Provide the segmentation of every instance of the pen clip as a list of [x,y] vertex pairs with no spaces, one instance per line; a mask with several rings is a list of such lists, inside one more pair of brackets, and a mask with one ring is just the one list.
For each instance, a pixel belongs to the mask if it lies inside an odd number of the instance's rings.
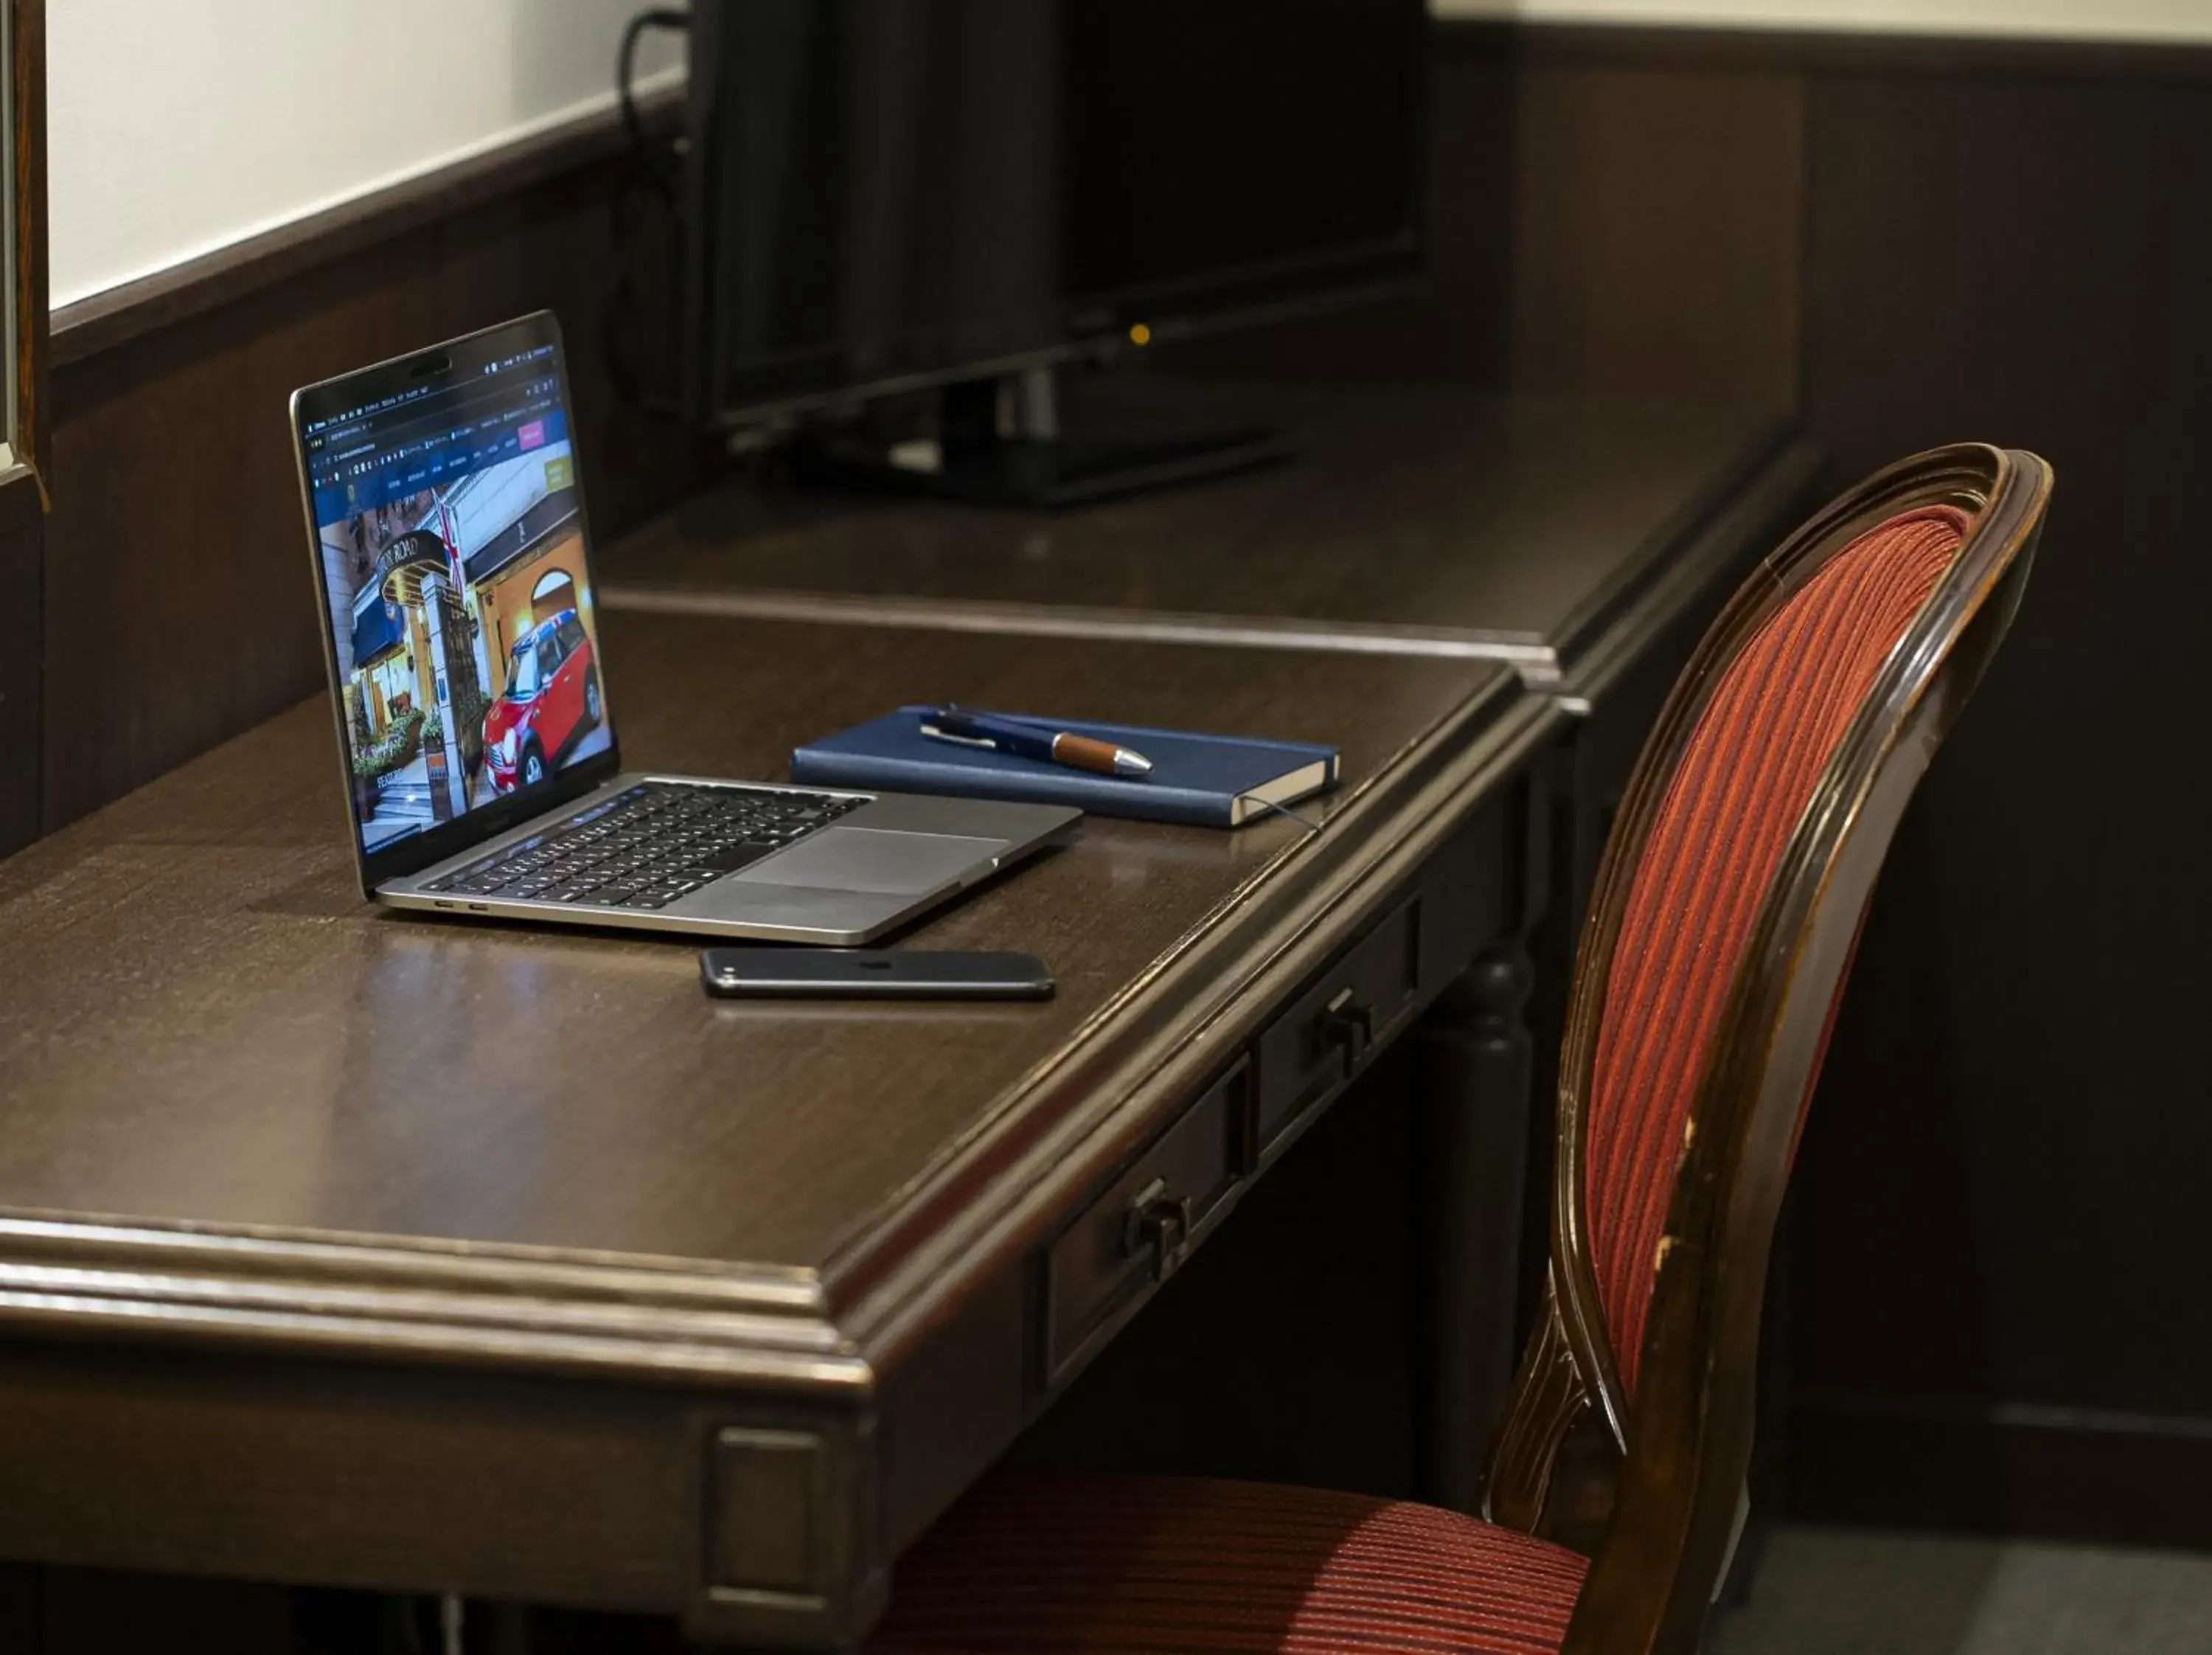
[[925,737],[994,751],[997,751],[997,744],[988,738],[961,735],[951,733],[932,723],[925,721],[920,725],[921,732]]

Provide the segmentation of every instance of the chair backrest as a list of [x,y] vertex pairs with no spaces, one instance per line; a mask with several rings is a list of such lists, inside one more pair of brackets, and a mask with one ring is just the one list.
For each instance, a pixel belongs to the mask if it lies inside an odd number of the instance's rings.
[[2027,453],[1960,444],[1890,466],[1826,508],[1763,563],[1699,644],[1639,758],[1607,845],[1580,949],[1562,1059],[1549,1292],[1502,1426],[1486,1494],[1490,1516],[1594,1554],[1567,1649],[1692,1652],[1733,1537],[1750,1451],[1759,1320],[1773,1223],[1867,900],[1905,803],[2010,624],[2050,493],[2050,467]]
[[1973,520],[1956,505],[1909,509],[1858,535],[1775,605],[1718,674],[1674,760],[1637,854],[1612,945],[1583,1111],[1583,1230],[1620,1393],[1632,1402],[1652,1288],[1696,1089],[1759,907],[1829,759],[1886,660],[1948,570]]

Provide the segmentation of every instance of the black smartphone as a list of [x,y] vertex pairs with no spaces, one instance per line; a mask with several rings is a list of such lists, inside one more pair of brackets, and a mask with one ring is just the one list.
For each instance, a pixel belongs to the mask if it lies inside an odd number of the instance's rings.
[[928,1000],[1043,1000],[1052,996],[1055,984],[1045,963],[1035,955],[1015,952],[829,949],[792,946],[727,946],[706,948],[700,956],[702,983],[709,995],[734,997]]

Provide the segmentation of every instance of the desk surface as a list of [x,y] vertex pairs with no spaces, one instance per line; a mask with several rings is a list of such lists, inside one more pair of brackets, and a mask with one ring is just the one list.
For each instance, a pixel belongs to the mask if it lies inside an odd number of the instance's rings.
[[[1061,986],[1048,1005],[895,1009],[747,1006],[708,1001],[696,984],[696,944],[404,917],[362,903],[343,842],[325,710],[306,705],[0,867],[1,1211],[99,1214],[136,1222],[477,1244],[595,1256],[820,1272],[1037,1080],[1040,1068],[1236,909],[1312,850],[1304,829],[1281,820],[1233,833],[1094,818],[1077,840],[927,921],[910,940],[926,946],[1024,946],[1046,956]],[[1510,675],[1485,664],[1340,660],[1114,643],[1045,647],[1034,641],[613,613],[603,626],[611,700],[630,764],[775,779],[793,744],[915,697],[1088,711],[1340,743],[1346,785],[1317,810],[1338,817],[1450,721],[1514,703]]]
[[1183,423],[1272,423],[1290,432],[1301,450],[1291,463],[1193,488],[1156,492],[1061,514],[983,510],[945,503],[843,499],[733,487],[702,496],[611,551],[600,572],[609,605],[656,605],[1018,631],[1038,630],[1042,611],[1078,611],[1093,636],[1179,617],[1301,648],[1379,648],[1508,660],[1536,679],[1567,672],[1619,607],[1661,575],[1681,573],[1700,526],[1762,487],[1792,496],[1806,481],[1808,453],[1778,466],[1788,435],[1779,422],[1744,409],[1620,400],[1500,399],[1447,388],[1346,390],[1138,380],[1094,386],[1089,400],[1100,418],[1128,420],[1166,406]]

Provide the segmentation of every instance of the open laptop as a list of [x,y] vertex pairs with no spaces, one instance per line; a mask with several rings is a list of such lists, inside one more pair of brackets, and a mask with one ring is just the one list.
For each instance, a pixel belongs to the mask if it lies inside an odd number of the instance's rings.
[[586,520],[558,325],[543,313],[295,392],[290,405],[341,758],[364,891],[382,903],[441,913],[848,946],[865,943],[1036,849],[1080,817],[1071,808],[915,795],[863,794],[623,771],[593,599]]

